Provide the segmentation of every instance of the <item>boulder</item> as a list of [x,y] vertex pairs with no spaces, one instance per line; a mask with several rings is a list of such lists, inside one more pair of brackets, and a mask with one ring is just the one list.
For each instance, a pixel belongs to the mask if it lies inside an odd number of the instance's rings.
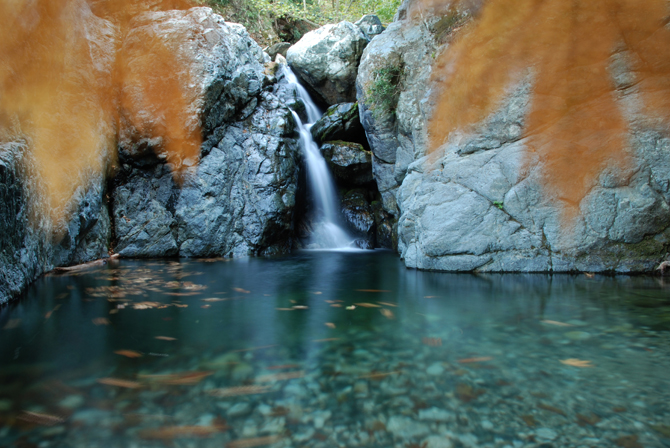
[[[299,148],[294,133],[294,121],[282,98],[289,96],[282,88],[274,74],[264,71],[262,51],[241,26],[227,23],[208,8],[195,8],[191,10],[144,14],[127,39],[133,40],[150,33],[150,39],[163,40],[174,46],[184,68],[196,82],[197,94],[187,106],[189,123],[202,123],[204,142],[198,149],[198,162],[178,165],[163,154],[160,145],[138,156],[129,149],[122,154],[122,170],[115,182],[113,198],[117,242],[115,249],[121,256],[136,257],[182,256],[244,256],[288,252],[291,244],[293,213],[297,185]],[[132,131],[124,148],[136,148],[140,140],[157,139],[153,133],[142,136]],[[142,120],[158,123],[164,118],[158,113],[137,114]],[[124,87],[137,94],[140,102],[146,86],[140,84]],[[150,126],[141,129],[157,129]]]
[[369,41],[358,26],[346,21],[335,24],[329,24],[305,34],[296,44],[289,48],[286,58],[292,69],[301,80],[316,96],[318,101],[330,105],[346,102],[354,102],[356,97],[355,86],[357,69],[362,52]]
[[310,130],[315,141],[319,144],[326,141],[334,140],[338,140],[359,143],[367,147],[367,141],[364,130],[359,120],[358,103],[340,103],[332,106],[328,108],[321,118],[314,123]]
[[279,42],[281,43],[276,43],[270,46],[266,51],[270,57],[274,61],[278,54],[283,56],[285,58],[287,52],[291,45],[291,43],[287,42]]
[[372,207],[366,198],[366,193],[364,190],[356,189],[348,192],[343,196],[341,203],[342,214],[348,224],[349,228],[353,230],[353,234],[358,238],[357,243],[359,247],[372,250],[375,246],[375,220]]
[[[528,141],[524,134],[526,113],[533,96],[533,78],[531,73],[511,87],[498,109],[467,132],[456,136],[440,147],[434,155],[427,157],[426,117],[431,115],[430,79],[434,54],[443,51],[458,31],[446,30],[438,17],[428,17],[426,21],[413,21],[401,10],[395,21],[365,49],[357,78],[357,92],[362,121],[373,153],[373,172],[382,197],[384,211],[398,218],[398,249],[407,267],[433,270],[493,272],[507,271],[538,272],[588,271],[633,272],[653,270],[670,248],[670,151],[670,132],[654,123],[657,117],[644,117],[634,106],[643,103],[635,83],[617,81],[631,78],[625,69],[617,71],[619,54],[612,57],[612,77],[617,86],[617,101],[627,118],[629,128],[627,153],[633,163],[627,169],[610,168],[603,171],[578,206],[578,215],[567,225],[562,213],[563,204],[544,193],[543,160],[535,153],[531,162],[526,164]],[[380,72],[392,69],[399,75],[386,78],[396,80],[397,92],[384,98],[379,95]]]
[[369,14],[364,16],[354,24],[359,27],[366,37],[370,40],[374,37],[380,34],[385,30],[380,19],[376,15],[372,14]]
[[337,183],[344,186],[362,186],[371,184],[373,182],[372,167],[372,156],[370,152],[365,150],[361,144],[339,141],[325,142],[320,148],[320,150],[326,160]]

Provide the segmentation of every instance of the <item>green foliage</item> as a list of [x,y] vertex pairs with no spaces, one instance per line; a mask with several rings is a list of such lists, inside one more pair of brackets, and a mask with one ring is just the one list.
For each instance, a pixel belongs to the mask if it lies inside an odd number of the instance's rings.
[[388,115],[394,116],[398,102],[398,98],[401,88],[403,69],[400,65],[391,64],[378,70],[367,92],[370,106],[376,118],[381,118]]
[[499,201],[493,201],[493,205],[500,209],[501,210],[503,210],[504,207],[503,202]]

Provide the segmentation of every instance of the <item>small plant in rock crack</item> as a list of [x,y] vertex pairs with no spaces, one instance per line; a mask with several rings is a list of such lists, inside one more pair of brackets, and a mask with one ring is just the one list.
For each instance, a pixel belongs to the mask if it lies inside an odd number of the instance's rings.
[[395,116],[397,105],[402,82],[403,66],[392,64],[384,67],[377,71],[368,92],[371,108],[376,119],[380,119],[388,115]]
[[498,209],[503,210],[504,207],[503,202],[499,201],[493,201],[493,205],[497,207]]

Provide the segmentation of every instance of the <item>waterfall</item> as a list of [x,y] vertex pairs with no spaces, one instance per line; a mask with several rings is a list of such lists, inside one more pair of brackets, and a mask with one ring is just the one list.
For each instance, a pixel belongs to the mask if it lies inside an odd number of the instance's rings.
[[299,142],[305,158],[309,187],[314,197],[316,206],[315,227],[312,237],[312,244],[322,249],[349,249],[354,247],[354,239],[341,227],[340,222],[339,202],[333,180],[328,168],[327,164],[311,134],[310,128],[322,115],[304,87],[299,83],[296,76],[287,65],[283,65],[283,71],[288,83],[294,87],[298,96],[304,104],[306,108],[308,123],[304,124],[296,112],[292,112],[298,128],[300,137]]

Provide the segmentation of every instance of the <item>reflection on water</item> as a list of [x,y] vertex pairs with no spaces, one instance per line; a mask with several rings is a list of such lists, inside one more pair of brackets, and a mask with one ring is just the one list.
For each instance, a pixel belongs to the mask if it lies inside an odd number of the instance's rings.
[[20,301],[0,310],[0,446],[41,447],[341,447],[457,448],[462,447],[670,447],[670,295],[660,279],[645,277],[444,274],[406,270],[392,253],[376,251],[367,253],[307,252],[281,259],[157,261],[121,261],[97,269],[41,279]]

